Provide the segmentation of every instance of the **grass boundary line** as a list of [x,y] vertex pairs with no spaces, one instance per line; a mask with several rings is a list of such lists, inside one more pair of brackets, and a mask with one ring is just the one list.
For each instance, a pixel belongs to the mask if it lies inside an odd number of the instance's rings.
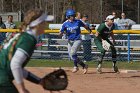
[[[136,73],[140,72],[140,70],[132,70],[124,69],[120,69],[120,73]],[[30,68],[43,69],[47,69],[56,70],[60,68],[58,67],[26,67],[24,68],[30,69]],[[71,71],[73,67],[63,67],[60,69],[63,69],[67,71]],[[90,68],[87,70],[92,71],[96,70],[96,68]],[[112,71],[111,70],[113,69],[109,68],[101,68],[104,69]],[[82,68],[79,69],[82,70]]]

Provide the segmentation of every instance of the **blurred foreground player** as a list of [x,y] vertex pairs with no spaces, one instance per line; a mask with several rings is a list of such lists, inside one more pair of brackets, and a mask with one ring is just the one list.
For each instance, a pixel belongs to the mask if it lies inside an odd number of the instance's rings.
[[[44,30],[46,25],[46,21],[50,21],[53,20],[53,16],[47,16],[42,10],[38,9],[32,9],[34,10],[29,10],[25,16],[23,23],[21,27],[21,33],[18,33],[12,38],[3,45],[3,47],[0,52],[0,93],[29,93],[29,91],[25,88],[23,78],[32,82],[36,84],[41,84],[41,79],[30,72],[24,69],[25,64],[26,65],[30,58],[35,48],[35,46],[37,42],[37,36],[44,33]],[[13,83],[13,80],[15,80],[15,85],[16,83],[17,89]]]

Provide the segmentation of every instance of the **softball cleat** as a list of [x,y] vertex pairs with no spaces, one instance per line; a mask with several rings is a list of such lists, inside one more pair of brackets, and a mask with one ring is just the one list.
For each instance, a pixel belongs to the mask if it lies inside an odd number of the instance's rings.
[[119,73],[118,67],[117,66],[113,66],[113,69],[115,73]]
[[84,69],[83,67],[83,74],[86,74],[88,70],[88,65],[85,65]]
[[102,72],[102,67],[101,69],[102,65],[103,64],[99,64],[97,68],[97,74],[101,74]]
[[99,74],[103,73],[102,72],[102,69],[101,68],[97,68],[97,69],[96,73]]
[[74,73],[75,73],[80,69],[78,67],[74,67],[72,71]]

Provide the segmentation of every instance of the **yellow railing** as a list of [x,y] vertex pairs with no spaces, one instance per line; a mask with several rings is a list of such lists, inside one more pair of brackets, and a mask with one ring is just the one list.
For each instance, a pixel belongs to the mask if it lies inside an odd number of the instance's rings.
[[[113,30],[113,33],[116,34],[140,34],[140,30]],[[19,29],[0,29],[0,32],[19,32]],[[45,30],[45,33],[59,33],[60,30]],[[82,30],[83,35],[84,34],[89,32],[85,30]],[[97,30],[92,30],[93,33],[97,32],[95,31]]]

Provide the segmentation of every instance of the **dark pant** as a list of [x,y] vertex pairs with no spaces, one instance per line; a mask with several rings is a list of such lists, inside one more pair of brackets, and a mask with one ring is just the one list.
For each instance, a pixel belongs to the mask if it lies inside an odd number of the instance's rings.
[[[95,44],[100,52],[101,52],[100,59],[101,63],[102,61],[106,51],[105,50],[102,46],[102,41],[99,39],[95,37],[94,40]],[[112,58],[112,60],[115,64],[116,62],[116,50],[114,46],[110,40],[108,39],[105,40],[111,45],[110,49],[111,47]]]
[[0,93],[18,93],[17,88],[16,90],[15,86],[0,86]]
[[13,83],[12,84],[12,80],[10,76],[9,78],[9,74],[8,74],[6,69],[1,69],[0,67],[0,93],[18,93],[18,92]]
[[83,54],[84,58],[83,59],[87,61],[90,61],[92,59],[91,48],[91,40],[82,40],[83,50],[83,52],[84,56]]

